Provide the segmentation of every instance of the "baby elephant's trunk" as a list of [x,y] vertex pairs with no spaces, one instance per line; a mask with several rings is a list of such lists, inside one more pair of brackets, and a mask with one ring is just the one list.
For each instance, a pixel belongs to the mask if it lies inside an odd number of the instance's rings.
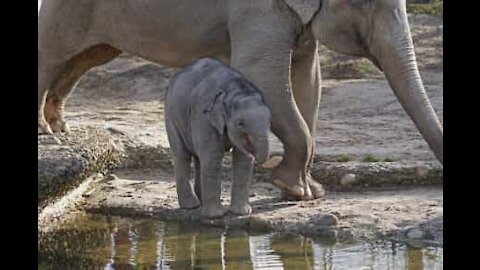
[[252,137],[255,150],[254,156],[258,163],[262,163],[266,162],[269,156],[269,147],[268,134],[263,134],[261,135],[257,135]]

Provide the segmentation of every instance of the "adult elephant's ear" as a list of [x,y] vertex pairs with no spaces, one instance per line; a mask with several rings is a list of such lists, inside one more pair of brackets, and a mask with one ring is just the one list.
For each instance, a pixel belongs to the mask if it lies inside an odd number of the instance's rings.
[[223,104],[223,100],[225,96],[225,92],[222,90],[218,90],[212,95],[207,96],[203,102],[202,110],[206,117],[212,125],[217,131],[221,135],[223,135],[225,129],[226,121],[226,113],[225,108]]
[[320,8],[321,4],[321,0],[284,0],[287,4],[291,8],[295,11],[300,18],[303,24],[308,24],[312,19],[314,15]]

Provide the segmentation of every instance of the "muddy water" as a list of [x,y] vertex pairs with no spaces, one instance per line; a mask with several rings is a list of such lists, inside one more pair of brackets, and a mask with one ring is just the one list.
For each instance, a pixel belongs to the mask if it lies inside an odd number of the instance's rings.
[[439,248],[413,248],[389,242],[345,244],[324,243],[303,237],[270,233],[261,234],[231,229],[198,226],[189,224],[169,223],[150,220],[137,220],[88,215],[39,234],[38,249],[38,269],[232,269],[236,270],[249,269],[443,269],[443,250]]

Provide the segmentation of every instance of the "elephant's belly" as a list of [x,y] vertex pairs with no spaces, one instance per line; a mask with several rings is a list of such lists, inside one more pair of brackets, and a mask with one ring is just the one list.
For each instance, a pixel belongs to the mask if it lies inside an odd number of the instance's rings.
[[211,57],[216,58],[229,65],[230,51],[230,47],[227,41],[219,41],[215,44],[198,42],[186,43],[168,40],[166,41],[160,41],[157,43],[145,43],[139,42],[138,46],[127,46],[112,44],[115,47],[123,51],[150,61],[174,67],[182,67],[192,62],[196,59],[202,57]]
[[175,0],[163,0],[161,1],[148,1],[140,5],[131,3],[124,10],[128,10],[132,13],[128,16],[122,13],[120,18],[112,19],[115,23],[111,23],[113,46],[121,50],[143,58],[152,61],[177,67],[181,67],[200,57],[214,57],[224,61],[228,60],[230,53],[230,43],[224,1],[203,0],[199,1]]

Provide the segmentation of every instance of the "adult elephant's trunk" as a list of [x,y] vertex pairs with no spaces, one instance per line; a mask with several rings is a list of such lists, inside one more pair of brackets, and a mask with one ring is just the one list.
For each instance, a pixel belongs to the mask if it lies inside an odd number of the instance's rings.
[[393,10],[393,14],[387,14],[373,25],[373,32],[368,47],[371,54],[370,59],[380,68],[384,71],[386,77],[396,96],[401,104],[413,121],[439,161],[443,164],[443,128],[431,104],[427,95],[420,76],[415,56],[414,49],[407,17],[404,6],[404,7]]

